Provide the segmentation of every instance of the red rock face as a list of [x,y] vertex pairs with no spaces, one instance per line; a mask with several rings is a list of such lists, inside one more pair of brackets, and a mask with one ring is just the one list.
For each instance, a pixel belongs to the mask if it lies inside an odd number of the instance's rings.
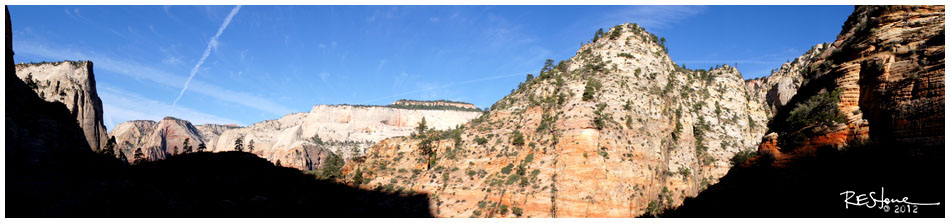
[[[838,110],[845,118],[845,123],[840,123],[821,134],[810,135],[796,148],[779,148],[769,140],[765,140],[760,147],[760,153],[779,153],[777,157],[788,155],[793,157],[813,153],[816,148],[824,146],[843,147],[854,141],[870,140],[904,143],[929,147],[944,145],[944,119],[945,49],[944,40],[945,6],[861,6],[850,16],[837,40],[814,63],[806,74],[806,83],[792,101],[798,102],[822,92],[840,88]],[[770,131],[782,130],[784,123],[780,113]],[[795,107],[790,105],[785,112]],[[796,131],[785,128],[785,132]],[[779,135],[780,142],[784,135]]]
[[[581,47],[576,56],[562,63],[561,67],[527,81],[495,104],[489,112],[463,125],[456,142],[449,132],[423,134],[426,139],[418,137],[402,137],[386,139],[370,148],[359,161],[347,163],[343,171],[346,183],[360,181],[363,188],[414,194],[421,193],[429,194],[432,214],[442,217],[635,217],[681,205],[684,198],[695,194],[724,175],[730,167],[728,159],[740,151],[753,151],[765,129],[768,107],[749,98],[742,77],[734,67],[722,66],[707,70],[688,70],[674,64],[653,36],[634,24],[621,24],[607,33],[617,33],[616,38],[604,37]],[[425,155],[419,145],[430,140],[434,156]]]

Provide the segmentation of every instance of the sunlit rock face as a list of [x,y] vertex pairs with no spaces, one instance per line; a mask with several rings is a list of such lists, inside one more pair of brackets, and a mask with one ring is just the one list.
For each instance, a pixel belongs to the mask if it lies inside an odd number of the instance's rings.
[[[774,137],[764,141],[760,151],[768,151],[769,155],[780,159],[775,164],[780,167],[789,159],[812,154],[820,147],[840,148],[869,140],[877,142],[892,142],[929,147],[942,147],[945,137],[944,133],[945,35],[945,6],[858,6],[848,19],[837,39],[811,58],[802,71],[803,83],[795,96],[790,99],[787,106],[777,112],[769,131],[777,133]],[[805,112],[795,110],[810,100],[836,91],[839,93],[833,98],[835,111],[840,119],[831,124],[798,126],[793,124],[796,114],[812,114],[820,111]]]
[[433,214],[443,217],[635,217],[646,213],[680,205],[684,197],[693,196],[725,174],[731,166],[729,160],[736,152],[755,150],[766,128],[770,107],[750,94],[742,77],[734,67],[724,65],[702,70],[685,69],[671,61],[659,39],[634,24],[622,24],[607,30],[603,36],[581,47],[575,56],[558,65],[552,64],[535,78],[528,80],[495,104],[487,114],[465,124],[457,137],[433,137],[434,161],[429,166],[428,157],[420,153],[421,137],[400,137],[387,139],[372,147],[360,161],[348,163],[344,168],[347,183],[361,181],[361,187],[409,193],[430,194]]
[[188,139],[193,151],[197,151],[198,144],[204,144],[208,152],[233,151],[239,141],[245,151],[254,153],[275,163],[279,161],[281,165],[306,170],[317,170],[332,156],[340,157],[345,161],[361,155],[366,148],[385,138],[410,135],[418,122],[425,118],[428,126],[437,129],[445,129],[459,125],[482,114],[476,111],[414,109],[394,108],[383,106],[317,105],[310,112],[290,114],[275,120],[269,120],[242,127],[230,125],[209,124],[194,126],[188,121],[167,117],[160,122],[148,121],[130,121],[117,125],[111,134],[116,137],[119,147],[130,161],[135,160],[135,151],[141,149],[143,154],[138,158],[149,160],[163,159],[169,156],[184,153],[184,140]]
[[93,72],[93,63],[89,61],[65,61],[61,62],[27,63],[15,65],[16,75],[41,98],[46,101],[64,103],[81,127],[91,149],[98,152],[105,147],[107,140],[107,132],[103,122],[102,102],[97,94],[95,76]]

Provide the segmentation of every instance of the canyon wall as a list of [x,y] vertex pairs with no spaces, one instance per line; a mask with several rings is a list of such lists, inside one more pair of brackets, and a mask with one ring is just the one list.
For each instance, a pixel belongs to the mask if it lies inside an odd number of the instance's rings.
[[509,95],[495,103],[489,112],[457,129],[387,139],[370,148],[362,160],[348,163],[344,168],[347,182],[366,188],[410,194],[423,193],[430,195],[433,213],[441,217],[634,217],[680,205],[683,199],[718,181],[731,167],[730,158],[740,151],[754,151],[765,131],[769,113],[768,106],[748,94],[744,80],[734,67],[723,65],[708,69],[692,70],[676,65],[667,54],[663,41],[634,24],[623,24],[614,27],[579,49],[574,57],[559,64],[547,64],[537,78],[528,79]]
[[42,99],[46,101],[63,103],[78,122],[84,133],[90,148],[95,151],[102,150],[106,145],[108,139],[106,129],[103,123],[103,116],[102,103],[97,93],[96,88],[95,76],[93,72],[93,63],[89,61],[64,61],[60,62],[28,63],[15,65],[16,76],[20,79]]

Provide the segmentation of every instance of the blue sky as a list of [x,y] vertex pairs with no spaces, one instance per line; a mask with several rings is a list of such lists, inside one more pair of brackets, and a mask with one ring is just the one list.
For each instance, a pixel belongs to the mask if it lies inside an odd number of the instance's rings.
[[510,92],[528,73],[537,74],[545,59],[564,60],[574,55],[582,42],[590,40],[596,30],[627,22],[638,23],[652,33],[666,38],[673,60],[690,68],[706,68],[719,64],[736,64],[746,79],[762,76],[819,43],[833,41],[854,6],[245,6],[238,8],[234,6],[10,6],[16,62],[74,60],[94,61],[98,92],[103,101],[106,125],[109,129],[124,121],[142,119],[158,120],[164,116],[176,116],[196,123],[231,123],[246,125],[296,112],[307,112],[316,104],[388,104],[400,98],[427,100],[444,99],[470,102],[479,107],[487,107]]

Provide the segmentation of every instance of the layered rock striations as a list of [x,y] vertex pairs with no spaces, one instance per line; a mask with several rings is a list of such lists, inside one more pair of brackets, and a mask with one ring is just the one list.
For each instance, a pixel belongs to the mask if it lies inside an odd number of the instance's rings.
[[706,70],[690,70],[674,64],[666,53],[665,42],[634,24],[622,24],[614,27],[583,46],[573,58],[556,64],[549,60],[537,78],[529,78],[510,94],[494,104],[489,112],[455,130],[419,132],[416,136],[389,138],[372,147],[363,158],[344,166],[346,181],[362,187],[413,194],[430,194],[433,214],[443,217],[634,217],[679,205],[684,197],[693,196],[706,186],[716,182],[730,167],[729,159],[738,152],[754,150],[766,128],[768,116],[767,106],[747,94],[745,81],[734,67],[720,66]]
[[264,157],[275,162],[279,159],[283,163],[299,159],[295,156],[306,154],[295,149],[305,145],[318,145],[329,150],[347,160],[363,155],[365,149],[383,139],[398,136],[408,136],[413,130],[415,124],[423,119],[436,129],[447,129],[463,123],[478,116],[480,112],[445,110],[428,110],[393,108],[382,106],[322,105],[317,105],[308,113],[298,113],[285,116],[277,120],[264,121],[247,127],[223,132],[214,147],[212,151],[224,151],[233,150],[236,141],[243,141],[246,147],[253,139],[255,150],[275,152],[268,154],[260,154]]
[[103,116],[102,103],[97,93],[96,88],[95,76],[93,72],[93,63],[89,61],[65,61],[61,62],[28,63],[15,65],[16,75],[21,80],[42,99],[46,101],[63,103],[82,129],[90,148],[95,151],[102,150],[106,145],[108,139],[106,129],[103,123]]
[[[838,38],[805,66],[801,87],[785,108],[778,111],[770,126],[770,132],[776,132],[760,148],[760,153],[776,158],[780,161],[813,153],[816,148],[827,146],[839,148],[869,140],[877,142],[898,143],[928,147],[942,147],[944,140],[945,29],[945,6],[859,6],[847,20]],[[818,109],[826,103],[828,109]]]

